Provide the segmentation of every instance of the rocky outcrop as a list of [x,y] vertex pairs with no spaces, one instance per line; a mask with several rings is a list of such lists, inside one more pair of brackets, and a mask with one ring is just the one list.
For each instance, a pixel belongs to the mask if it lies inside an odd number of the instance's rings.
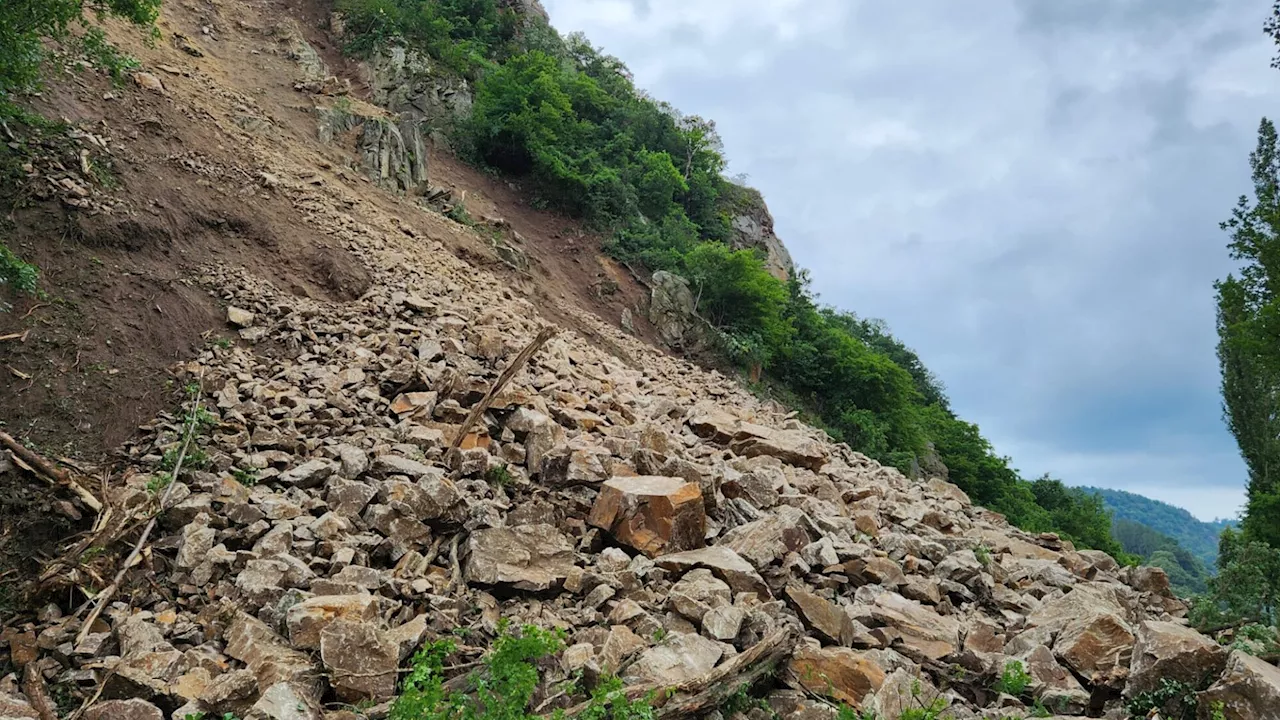
[[416,122],[433,121],[439,125],[470,116],[472,103],[471,90],[466,80],[437,67],[435,59],[398,47],[391,47],[376,55],[364,65],[372,102],[405,119]]
[[781,240],[774,232],[774,221],[758,190],[735,186],[732,195],[736,200],[730,205],[730,223],[733,233],[730,237],[730,244],[737,249],[748,248],[758,250],[763,257],[766,269],[773,275],[784,282],[796,271],[789,252]]
[[666,271],[657,271],[652,275],[649,320],[655,327],[661,340],[672,348],[696,351],[705,345],[703,323],[696,313],[696,302],[687,280]]
[[1280,669],[1270,663],[1237,650],[1232,652],[1226,663],[1225,671],[1218,681],[1199,696],[1200,712],[1199,717],[1205,720],[1215,720],[1214,710],[1220,707],[1224,716],[1233,720],[1265,720],[1276,717],[1280,710]]
[[428,158],[421,121],[405,117],[397,119],[356,101],[317,108],[319,136],[324,143],[347,143],[359,158],[367,175],[380,186],[393,191],[414,194],[427,187]]

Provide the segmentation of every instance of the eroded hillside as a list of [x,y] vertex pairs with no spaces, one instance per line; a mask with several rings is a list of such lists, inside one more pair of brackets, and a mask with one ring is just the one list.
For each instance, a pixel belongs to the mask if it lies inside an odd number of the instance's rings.
[[[620,679],[655,717],[833,718],[842,705],[885,718],[1073,716],[1128,717],[1126,704],[1177,680],[1204,717],[1273,718],[1280,703],[1280,675],[1273,666],[1194,633],[1160,569],[1129,568],[1049,534],[1022,533],[942,479],[912,480],[853,451],[723,377],[659,350],[643,284],[600,252],[583,226],[528,207],[522,189],[474,171],[400,126],[364,70],[336,55],[313,6],[226,1],[166,5],[158,48],[123,30],[111,36],[143,63],[124,88],[89,73],[57,79],[34,108],[73,123],[64,140],[24,148],[27,203],[15,215],[14,247],[42,267],[48,299],[23,301],[0,319],[0,354],[14,381],[0,389],[7,431],[44,457],[82,457],[40,486],[41,469],[0,468],[5,496],[4,561],[11,595],[0,637],[0,717],[183,718],[197,713],[283,719],[425,717],[499,671],[483,654],[502,634],[502,621],[563,631],[563,640],[512,713],[517,717],[580,709],[592,691]],[[413,678],[444,693],[424,705],[394,704],[418,648],[452,638],[456,646],[436,668],[423,660]]]

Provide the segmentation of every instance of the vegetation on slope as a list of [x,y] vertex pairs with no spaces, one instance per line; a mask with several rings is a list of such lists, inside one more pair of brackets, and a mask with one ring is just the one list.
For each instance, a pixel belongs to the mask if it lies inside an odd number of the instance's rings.
[[954,481],[976,502],[1007,515],[1011,522],[1032,531],[1055,531],[1081,545],[1124,555],[1110,533],[1110,518],[1098,499],[1047,477],[1030,483],[997,454],[975,426],[954,416],[940,384],[912,351],[891,335],[884,324],[820,305],[801,270],[786,283],[770,275],[756,251],[727,246],[732,216],[761,203],[758,192],[727,181],[721,143],[712,120],[683,114],[637,89],[626,66],[577,34],[564,38],[536,18],[517,19],[492,0],[340,0],[346,19],[348,52],[368,55],[394,42],[433,55],[445,65],[475,80],[473,114],[455,130],[457,144],[477,163],[528,179],[542,205],[579,217],[608,234],[608,250],[622,259],[683,275],[693,283],[699,312],[718,329],[728,359],[761,370],[767,382],[811,412],[832,436],[858,450],[910,473],[940,461]]
[[[1235,525],[1235,520],[1221,519],[1210,522],[1201,521],[1184,509],[1140,495],[1119,490],[1099,488],[1082,488],[1087,491],[1101,496],[1108,511],[1112,512],[1117,522],[1125,520],[1140,524],[1159,534],[1166,536],[1196,557],[1211,572],[1216,568],[1219,536],[1224,529]],[[1123,545],[1124,539],[1117,537]],[[1136,552],[1126,547],[1129,552]]]
[[1171,585],[1178,594],[1184,597],[1204,593],[1211,573],[1202,560],[1173,538],[1157,531],[1146,525],[1126,518],[1116,517],[1112,526],[1113,535],[1126,552],[1142,558],[1143,564],[1162,568],[1167,572]]

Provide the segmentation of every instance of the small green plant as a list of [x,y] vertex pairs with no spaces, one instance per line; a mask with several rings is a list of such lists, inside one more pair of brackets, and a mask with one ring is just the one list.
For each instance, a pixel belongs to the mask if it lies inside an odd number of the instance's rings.
[[219,348],[224,349],[228,349],[232,347],[233,343],[231,339],[223,337],[214,340],[213,345]]
[[1032,678],[1026,671],[1022,663],[1016,660],[1006,662],[1001,676],[994,687],[997,692],[1006,693],[1016,697],[1021,696],[1028,686]]
[[1280,640],[1278,640],[1276,628],[1256,623],[1249,623],[1238,628],[1229,647],[1256,656],[1272,654],[1280,650]]
[[259,477],[259,471],[253,468],[245,469],[234,467],[229,470],[235,480],[246,487],[251,487],[257,484]]
[[473,226],[477,223],[468,212],[465,206],[462,202],[458,202],[445,212],[445,216],[461,224],[469,226]]
[[[4,244],[0,241],[0,289],[9,288],[15,294],[21,294],[31,296],[37,296],[39,292],[38,284],[39,272],[35,265],[25,262],[15,254]],[[11,307],[4,299],[0,299],[0,312],[8,312]]]
[[1052,713],[1047,709],[1039,697],[1034,700],[1031,717],[1036,718],[1045,718],[1052,717]]
[[486,481],[490,483],[505,487],[513,483],[514,479],[506,463],[500,465],[496,465],[488,469],[485,474]]
[[661,643],[667,637],[667,631],[665,627],[657,627],[652,634],[653,643]]
[[89,27],[81,38],[79,43],[81,49],[95,65],[107,72],[117,86],[122,85],[129,72],[138,68],[140,64],[136,59],[122,52],[106,40],[105,34],[100,27]]
[[1156,689],[1135,694],[1126,705],[1126,709],[1135,720],[1147,718],[1152,711],[1158,711],[1161,717],[1167,720],[1194,720],[1197,706],[1196,688],[1188,683],[1167,678],[1161,678]]
[[1225,703],[1222,701],[1214,701],[1211,706],[1211,713],[1210,720],[1226,720],[1225,707]]
[[973,549],[974,554],[978,561],[985,567],[989,567],[991,562],[991,557],[990,550],[982,544]]

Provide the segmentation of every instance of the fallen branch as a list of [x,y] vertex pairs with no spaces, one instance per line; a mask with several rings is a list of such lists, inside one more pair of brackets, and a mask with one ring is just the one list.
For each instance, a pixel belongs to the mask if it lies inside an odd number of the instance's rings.
[[[699,716],[721,705],[744,685],[751,685],[774,670],[779,663],[791,655],[799,638],[798,632],[792,627],[784,626],[763,639],[751,648],[705,674],[673,686],[660,683],[634,685],[625,689],[624,694],[628,700],[635,700],[653,693],[654,720],[678,720]],[[564,717],[575,717],[589,707],[590,702],[585,702],[565,710]]]
[[100,512],[102,508],[101,502],[86,488],[81,485],[72,475],[57,468],[50,462],[38,454],[24,446],[7,433],[0,431],[0,443],[7,447],[14,456],[36,473],[57,484],[71,488],[86,505],[96,512]]
[[472,409],[460,427],[449,448],[450,452],[458,448],[474,423],[489,409],[498,394],[514,376],[551,337],[555,335],[558,331],[555,327],[549,326],[542,329],[538,334],[515,358],[497,379],[483,398]]
[[[195,395],[194,404],[189,413],[188,425],[184,434],[185,438],[164,492],[161,496],[157,511],[152,514],[136,544],[108,587],[97,596],[93,609],[86,619],[76,637],[76,645],[80,644],[90,632],[91,628],[121,584],[128,570],[138,559],[157,522],[158,517],[165,508],[175,486],[184,461],[195,433],[195,428],[200,405],[199,396]],[[203,371],[200,378],[200,386],[203,386]]]

